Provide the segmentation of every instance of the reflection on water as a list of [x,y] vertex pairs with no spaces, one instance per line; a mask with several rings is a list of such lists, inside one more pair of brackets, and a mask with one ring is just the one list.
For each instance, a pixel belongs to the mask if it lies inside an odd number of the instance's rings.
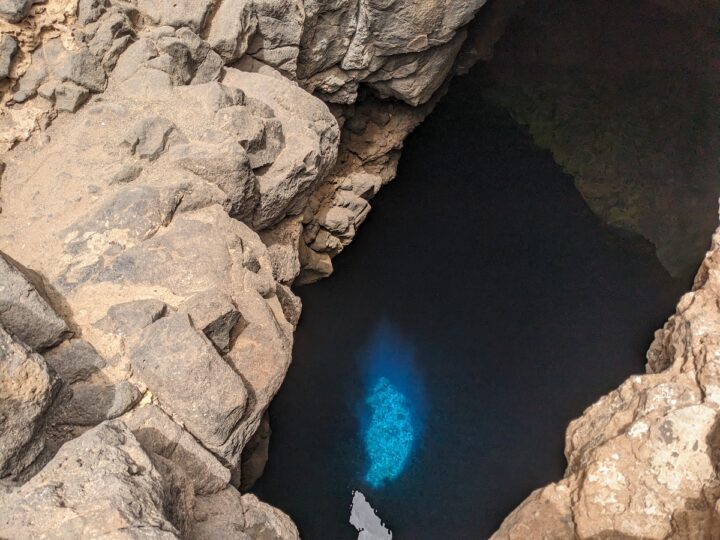
[[376,489],[398,477],[406,467],[415,443],[421,432],[421,384],[413,365],[414,354],[410,346],[403,341],[394,328],[384,323],[373,335],[371,343],[360,362],[366,371],[365,380],[366,394],[360,415],[360,427],[366,453],[369,463],[363,480]]

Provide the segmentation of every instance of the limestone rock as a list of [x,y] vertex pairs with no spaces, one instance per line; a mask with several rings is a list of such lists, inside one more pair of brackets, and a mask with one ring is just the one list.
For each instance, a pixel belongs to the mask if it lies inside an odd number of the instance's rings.
[[138,537],[162,539],[175,539],[180,537],[182,527],[170,520],[170,515],[177,515],[179,502],[175,489],[164,480],[157,468],[126,426],[117,421],[104,423],[64,445],[53,459],[36,475],[21,487],[0,495],[0,505],[3,509],[0,525],[0,536],[7,538],[96,538],[101,536],[123,538]]
[[6,330],[24,343],[37,350],[46,349],[58,343],[70,334],[69,328],[63,319],[59,317],[38,290],[36,286],[42,287],[39,278],[4,254],[0,253],[0,323]]
[[189,431],[207,445],[221,445],[226,441],[244,413],[247,399],[247,392],[242,381],[217,353],[209,341],[193,327],[188,316],[184,314],[174,314],[157,321],[143,330],[137,344],[130,353],[133,367],[139,377],[159,399],[163,407],[182,421]]
[[43,430],[49,409],[59,390],[59,380],[40,355],[32,352],[0,327],[0,478],[17,474],[30,465],[42,450],[44,445],[44,435]]
[[189,434],[179,426],[158,407],[154,405],[148,405],[138,409],[123,417],[123,421],[126,423],[142,446],[147,451],[163,456],[183,469],[194,484],[195,493],[203,495],[211,494],[222,490],[227,486],[230,480],[230,471],[226,468],[209,452],[204,448]]

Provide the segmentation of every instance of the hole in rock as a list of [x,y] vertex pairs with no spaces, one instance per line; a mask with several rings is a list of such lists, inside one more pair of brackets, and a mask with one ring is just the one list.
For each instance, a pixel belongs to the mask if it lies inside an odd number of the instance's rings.
[[[305,306],[296,337],[293,365],[269,412],[273,431],[266,470],[254,489],[264,500],[290,513],[305,539],[350,539],[358,536],[347,520],[352,490],[362,490],[397,539],[487,538],[531,491],[563,476],[563,433],[569,421],[631,374],[644,372],[644,355],[655,331],[672,312],[702,255],[716,221],[716,172],[688,156],[714,155],[692,118],[698,121],[708,89],[687,71],[685,91],[691,102],[678,118],[658,118],[677,101],[669,87],[685,67],[654,62],[692,46],[682,40],[689,28],[668,27],[661,2],[560,1],[553,10],[533,0],[512,20],[490,63],[454,80],[435,110],[405,142],[397,178],[372,201],[373,210],[351,246],[336,258],[333,277],[298,290]],[[618,91],[598,101],[597,80],[610,77]],[[674,127],[678,131],[668,143],[681,156],[653,155]],[[603,57],[578,47],[596,42],[607,47]],[[662,182],[648,203],[644,183]],[[647,57],[649,38],[668,38]],[[596,183],[604,159],[611,183]],[[623,133],[634,150],[612,146]],[[675,249],[684,233],[689,239],[687,253]],[[682,174],[688,174],[697,189],[683,189]],[[648,103],[664,87],[668,98]],[[543,64],[543,54],[558,60],[556,65]],[[635,208],[626,201],[633,198],[644,202]],[[655,116],[638,107],[656,107]],[[626,151],[637,161],[628,166]],[[619,45],[630,35],[627,50]]]

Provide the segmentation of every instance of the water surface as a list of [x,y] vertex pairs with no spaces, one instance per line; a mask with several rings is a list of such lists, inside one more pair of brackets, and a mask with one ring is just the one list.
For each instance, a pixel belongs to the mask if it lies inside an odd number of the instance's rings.
[[[671,312],[682,287],[670,279],[646,244],[613,236],[591,213],[568,177],[506,113],[481,101],[477,76],[472,74],[453,83],[449,95],[407,141],[396,180],[381,191],[354,243],[335,260],[335,274],[322,282],[299,289],[305,308],[296,336],[294,363],[270,411],[273,430],[268,467],[254,491],[293,516],[305,540],[357,538],[357,534],[347,522],[352,489],[361,489],[398,539],[476,539],[489,537],[507,513],[535,488],[561,477],[565,464],[562,451],[565,426],[585,408],[632,373],[643,372],[644,354],[655,330]],[[408,421],[397,421],[410,430],[410,449],[378,449],[407,456],[397,467],[372,468],[367,442],[375,411],[367,400],[383,376],[404,399]]]

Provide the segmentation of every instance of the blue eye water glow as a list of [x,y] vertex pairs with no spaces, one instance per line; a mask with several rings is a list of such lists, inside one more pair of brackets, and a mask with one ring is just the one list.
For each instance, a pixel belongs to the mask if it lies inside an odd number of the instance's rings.
[[368,462],[364,481],[376,489],[397,478],[408,466],[412,452],[418,441],[422,431],[422,391],[420,379],[415,368],[413,348],[400,336],[398,331],[387,324],[382,324],[372,337],[370,345],[363,355],[364,381],[364,399],[361,406],[360,423],[362,438]]

